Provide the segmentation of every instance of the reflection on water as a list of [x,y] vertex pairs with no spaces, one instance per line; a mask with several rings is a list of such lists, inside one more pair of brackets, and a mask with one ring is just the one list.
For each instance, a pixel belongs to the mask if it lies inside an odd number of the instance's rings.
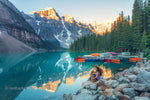
[[82,82],[86,81],[89,77],[89,73],[92,68],[96,64],[100,66],[104,66],[107,68],[103,68],[104,72],[105,72],[104,76],[109,76],[109,77],[114,73],[116,72],[116,69],[121,68],[128,67],[136,63],[126,62],[120,62],[120,64],[113,63],[97,62],[77,63],[74,58],[75,56],[87,54],[89,53],[80,53],[58,52],[45,52],[47,53],[26,54],[14,54],[10,55],[4,54],[6,55],[0,55],[0,96],[2,100],[55,100],[61,100],[63,96],[63,94],[67,93],[68,95],[71,91],[71,93],[75,93],[81,86]]
[[81,73],[80,73],[76,76],[78,77],[83,74]]
[[107,78],[110,78],[114,76],[110,68],[106,69],[105,66],[101,65],[100,68],[102,71],[103,72],[102,75],[103,76]]
[[87,79],[89,76],[89,74],[90,73],[86,74],[80,77],[83,79]]
[[74,77],[69,77],[71,78],[66,78],[66,85],[73,85],[75,80]]
[[45,90],[49,92],[55,92],[57,90],[58,84],[62,81],[60,80],[56,81],[53,82],[49,81],[49,82],[44,84],[40,87],[39,88],[35,86],[32,86],[32,88],[37,89],[41,89]]

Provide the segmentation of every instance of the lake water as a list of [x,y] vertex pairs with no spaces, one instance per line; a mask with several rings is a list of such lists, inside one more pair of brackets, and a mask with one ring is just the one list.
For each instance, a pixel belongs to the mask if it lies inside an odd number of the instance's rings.
[[89,78],[88,73],[93,67],[96,64],[100,66],[101,65],[111,69],[113,73],[117,73],[116,69],[121,68],[129,67],[133,65],[135,65],[135,63],[127,62],[129,61],[122,62],[119,64],[114,63],[98,62],[77,63],[74,58],[79,55],[89,54],[87,53],[80,53],[58,52],[45,52],[47,53],[26,54],[0,54],[0,100],[62,100],[63,96],[63,94],[76,93],[81,87],[82,82],[86,81]]

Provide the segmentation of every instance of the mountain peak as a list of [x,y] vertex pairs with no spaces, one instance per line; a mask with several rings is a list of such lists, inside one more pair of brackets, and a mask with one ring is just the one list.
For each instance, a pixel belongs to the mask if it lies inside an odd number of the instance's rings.
[[54,8],[50,7],[46,7],[48,8],[44,8],[44,10],[52,10],[50,9],[54,10]]
[[94,21],[91,23],[90,23],[96,32],[97,33],[101,35],[104,35],[102,34],[107,32],[105,31],[110,32],[111,30],[111,26],[114,22],[115,21],[119,19],[125,20],[125,19],[120,13],[119,15],[110,19],[103,23],[98,23],[95,21]]
[[80,23],[84,25],[89,25],[85,20],[81,20]]
[[68,14],[64,15],[64,20],[65,22],[74,23],[75,20],[74,19],[72,15],[66,15]]
[[32,14],[37,13],[38,14],[42,17],[44,17],[48,19],[53,19],[59,21],[60,20],[59,17],[56,12],[54,8],[48,7],[49,8],[45,8],[45,9],[41,11],[38,11],[34,12],[36,11],[29,13]]

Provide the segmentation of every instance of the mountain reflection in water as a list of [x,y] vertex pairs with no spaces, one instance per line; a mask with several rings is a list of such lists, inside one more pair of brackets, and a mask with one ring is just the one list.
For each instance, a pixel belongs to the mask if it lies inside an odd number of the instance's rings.
[[79,55],[90,54],[88,53],[80,53],[58,52],[46,52],[46,53],[24,54],[1,54],[0,57],[0,94],[1,100],[52,100],[61,100],[63,96],[63,94],[76,93],[81,87],[82,82],[86,81],[89,77],[89,73],[92,68],[96,64],[100,66],[102,65],[106,67],[106,72],[108,68],[110,68],[112,73],[115,73],[117,68],[123,68],[128,67],[136,63],[127,62],[123,62],[120,64],[110,63],[110,64],[102,62],[97,62],[77,63],[74,58],[74,57]]

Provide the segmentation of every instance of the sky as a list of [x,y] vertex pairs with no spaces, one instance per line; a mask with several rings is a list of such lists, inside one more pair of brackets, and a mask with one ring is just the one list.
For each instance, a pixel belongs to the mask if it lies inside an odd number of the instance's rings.
[[115,17],[118,16],[121,11],[124,11],[124,14],[125,16],[130,15],[131,17],[132,13],[132,12],[134,0],[8,0],[10,1],[21,11],[22,11],[28,14],[33,11],[39,11],[44,9],[45,8],[50,7],[54,8],[59,15],[62,16],[66,14],[71,15],[75,18],[75,20],[79,21],[84,20],[89,23],[93,21],[95,21],[98,23],[102,23]]

